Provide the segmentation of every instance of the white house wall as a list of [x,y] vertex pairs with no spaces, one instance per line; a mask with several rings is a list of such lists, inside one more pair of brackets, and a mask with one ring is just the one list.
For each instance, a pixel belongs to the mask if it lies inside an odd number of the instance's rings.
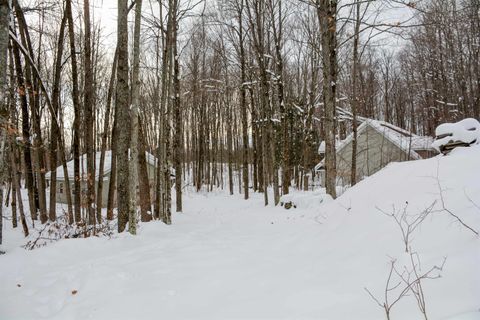
[[[369,126],[357,137],[357,182],[366,176],[370,176],[391,162],[396,162],[409,160],[407,153],[394,144],[383,135]],[[337,174],[339,185],[346,185],[350,184],[351,173],[352,147],[352,142],[350,142],[336,154],[337,160]]]

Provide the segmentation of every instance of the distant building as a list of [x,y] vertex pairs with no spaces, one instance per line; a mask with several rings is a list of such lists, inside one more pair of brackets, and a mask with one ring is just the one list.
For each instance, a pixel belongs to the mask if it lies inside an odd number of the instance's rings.
[[[99,179],[103,179],[102,198],[102,207],[107,207],[108,193],[110,183],[111,167],[112,162],[111,151],[105,151],[105,157],[103,177],[99,177],[99,168],[101,152],[96,152],[95,157],[95,164],[96,168],[95,173],[95,188],[97,191]],[[59,166],[56,171],[56,199],[58,203],[67,203],[67,196],[65,188],[65,179],[63,166]],[[87,184],[86,175],[87,165],[86,156],[85,154],[80,157],[81,194],[82,199],[82,203],[87,191]],[[148,175],[151,193],[154,185],[156,158],[150,153],[146,152],[146,158]],[[74,165],[73,160],[67,163],[69,181],[73,200],[74,182]],[[49,184],[51,179],[50,177],[51,173],[47,172],[46,177]]]
[[[391,162],[396,162],[428,158],[433,156],[437,153],[432,147],[433,138],[428,136],[419,136],[386,122],[368,119],[363,122],[357,129],[357,153],[356,157],[357,165],[356,173],[358,181],[373,174],[384,167]],[[349,185],[351,178],[352,148],[353,132],[346,139],[339,142],[336,147],[337,184],[342,185]],[[316,165],[315,170],[320,173],[322,186],[324,183],[324,160]],[[323,141],[319,147],[319,152],[322,156],[326,150]]]

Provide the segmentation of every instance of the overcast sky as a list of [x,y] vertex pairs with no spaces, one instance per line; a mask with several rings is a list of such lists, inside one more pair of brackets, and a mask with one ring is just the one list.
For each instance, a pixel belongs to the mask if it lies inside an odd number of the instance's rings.
[[[388,1],[380,0],[376,0],[370,5],[370,9],[367,15],[369,23],[375,22],[385,24],[408,24],[413,22],[412,18],[416,11],[406,6],[398,5],[394,6],[388,4]],[[117,0],[91,0],[91,3],[94,8],[93,16],[96,22],[102,26],[105,44],[114,47],[116,42],[117,18]],[[401,38],[388,33],[376,36],[375,43],[386,46],[393,50],[395,50],[402,46],[404,42]],[[147,0],[143,2],[143,10],[146,15],[150,14],[152,10],[152,1]],[[207,5],[213,4],[216,0],[205,0]],[[129,16],[129,21],[133,24],[133,10]],[[153,10],[157,11],[156,1],[153,1],[154,6]],[[419,4],[423,0],[411,1]],[[348,1],[344,0],[339,2],[342,5]],[[340,15],[345,15],[347,10],[344,10]],[[368,35],[369,31],[365,31],[364,36]],[[181,0],[181,3],[185,3],[186,1]],[[376,13],[381,11],[381,15]],[[402,29],[403,33],[407,30]]]

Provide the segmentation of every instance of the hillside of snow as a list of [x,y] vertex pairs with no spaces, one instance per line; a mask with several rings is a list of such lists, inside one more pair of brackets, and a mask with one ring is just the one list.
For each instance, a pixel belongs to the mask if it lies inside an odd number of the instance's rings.
[[[8,223],[4,241],[7,254],[0,256],[0,319],[289,319],[353,319],[360,320],[385,319],[385,314],[366,290],[383,303],[386,283],[392,259],[400,271],[410,266],[410,254],[406,252],[400,228],[389,214],[405,212],[409,222],[427,209],[429,213],[411,235],[410,252],[416,252],[418,272],[425,272],[434,266],[444,266],[431,275],[439,278],[422,280],[428,319],[480,319],[480,238],[444,209],[449,210],[475,231],[480,230],[480,147],[455,149],[450,155],[430,159],[392,164],[348,190],[335,201],[322,201],[322,192],[295,192],[289,200],[301,199],[296,209],[285,210],[281,207],[264,207],[262,195],[256,194],[247,202],[240,195],[230,196],[223,192],[205,194],[185,193],[184,213],[173,215],[173,225],[167,226],[159,222],[152,222],[141,225],[137,236],[117,235],[112,239],[96,238],[64,240],[30,252],[21,248],[21,230],[12,230]],[[391,319],[424,319],[411,293],[392,307]],[[396,290],[391,290],[389,299],[395,300]],[[402,280],[392,279],[393,286]]]

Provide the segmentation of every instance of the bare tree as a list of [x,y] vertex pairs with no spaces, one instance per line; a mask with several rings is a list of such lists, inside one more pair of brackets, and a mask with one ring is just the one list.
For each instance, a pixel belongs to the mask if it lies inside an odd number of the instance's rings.
[[249,147],[248,128],[247,107],[246,94],[246,56],[244,43],[245,39],[244,30],[243,20],[244,8],[244,0],[240,0],[240,4],[237,11],[238,23],[239,52],[240,56],[239,57],[240,61],[241,75],[240,98],[241,111],[242,115],[242,130],[243,152],[243,173],[242,171],[244,194],[244,199],[249,199],[249,184],[248,151]]
[[[106,108],[104,119],[103,130],[101,138],[101,143],[100,160],[98,166],[98,176],[103,178],[104,174],[105,160],[105,156],[107,145],[107,138],[109,135],[109,127],[110,118],[111,102],[114,91],[116,69],[117,67],[118,51],[116,49],[112,66],[110,78],[107,95]],[[97,221],[101,223],[101,213],[103,197],[103,179],[98,179],[97,192],[97,198],[96,209]],[[112,184],[112,189],[115,184],[115,169],[114,164],[116,163],[114,160],[115,155],[112,146],[110,165],[110,182],[114,184]],[[113,218],[109,214],[107,209],[107,219],[112,220]],[[107,207],[110,205],[110,196],[107,200],[109,203]],[[112,136],[113,139],[113,133]]]
[[176,212],[182,212],[182,178],[183,156],[183,151],[184,147],[183,143],[182,114],[180,96],[180,65],[177,39],[178,35],[178,8],[179,4],[177,0],[171,2],[174,7],[173,15],[175,15],[173,25],[173,35],[172,39],[173,51],[173,77],[172,81],[173,99],[173,120],[174,122],[173,161],[175,172],[175,181],[176,203]]
[[[57,168],[58,146],[60,131],[56,120],[51,121],[50,164],[50,196],[49,217],[50,221],[56,221],[56,176]],[[65,36],[66,18],[65,13],[62,18],[58,38],[56,55],[54,79],[52,94],[52,104],[53,110],[58,118],[59,113],[60,95],[60,87],[62,64],[64,36]]]
[[117,194],[122,196],[117,197],[118,207],[118,232],[123,232],[128,221],[130,209],[129,168],[129,156],[128,154],[130,142],[130,137],[128,128],[130,128],[129,109],[128,58],[128,33],[127,22],[128,10],[126,1],[118,0],[118,7],[117,45],[118,53],[117,77],[116,92],[116,105],[115,110],[116,114],[117,126],[123,130],[118,130],[117,141]]
[[3,228],[3,190],[5,186],[6,180],[7,156],[7,139],[8,109],[8,105],[6,101],[8,91],[7,86],[7,67],[8,45],[9,33],[8,35],[9,25],[10,3],[6,0],[1,0],[0,3],[0,169],[0,245],[2,244],[3,234],[2,232]]
[[412,293],[417,301],[417,305],[425,320],[428,320],[426,309],[426,300],[422,282],[427,279],[438,279],[447,259],[445,257],[440,265],[434,265],[424,272],[422,268],[419,254],[412,249],[412,243],[413,235],[417,229],[432,211],[437,201],[433,203],[417,215],[408,214],[407,209],[407,204],[404,209],[398,212],[393,208],[393,213],[387,213],[379,209],[384,214],[394,220],[402,236],[402,240],[405,247],[405,251],[408,256],[409,263],[399,267],[397,263],[397,259],[391,259],[390,264],[390,268],[384,288],[383,298],[383,302],[373,295],[369,289],[364,288],[371,298],[376,302],[378,306],[384,309],[387,320],[391,320],[391,312],[393,307],[402,299]]
[[87,172],[86,181],[87,185],[86,204],[89,224],[95,224],[95,211],[94,207],[95,201],[95,182],[96,178],[95,169],[95,157],[93,135],[93,97],[94,94],[93,89],[93,73],[92,60],[91,37],[90,14],[90,5],[89,0],[84,0],[84,27],[85,31],[84,46],[84,68],[85,72],[84,79],[84,134],[87,164]]
[[323,89],[322,91],[325,110],[324,126],[325,134],[325,147],[326,187],[327,193],[336,199],[336,155],[335,140],[336,126],[335,122],[336,102],[337,72],[337,30],[336,26],[337,22],[337,0],[319,0],[315,3],[320,27],[322,51],[323,79]]
[[66,0],[66,11],[65,13],[67,17],[69,28],[69,38],[72,79],[72,98],[74,109],[73,136],[73,142],[72,147],[73,151],[74,171],[74,214],[75,222],[79,223],[81,220],[81,188],[80,165],[80,126],[81,120],[79,94],[77,55],[75,44],[74,22],[72,14],[72,9],[71,0]]
[[133,57],[132,78],[132,82],[131,86],[132,92],[132,106],[130,111],[131,115],[131,128],[130,147],[131,155],[129,171],[130,188],[129,193],[130,191],[129,220],[129,232],[132,234],[136,234],[137,193],[137,187],[139,183],[138,164],[139,150],[138,146],[139,142],[139,88],[140,84],[139,75],[140,37],[141,14],[142,6],[142,0],[136,0],[135,17]]
[[366,288],[364,289],[380,308],[384,309],[387,320],[392,319],[391,313],[394,306],[411,292],[417,301],[417,305],[425,320],[428,319],[426,311],[425,294],[422,286],[422,282],[427,279],[436,279],[440,277],[440,274],[443,269],[446,259],[443,260],[442,264],[433,266],[424,272],[421,272],[420,259],[416,252],[412,252],[409,254],[410,266],[397,267],[397,260],[394,259],[390,261],[390,268],[385,285],[384,292],[384,300],[382,301],[377,298]]
[[408,212],[408,201],[403,209],[398,211],[394,207],[391,213],[386,212],[378,208],[377,209],[384,214],[389,217],[393,218],[400,230],[402,235],[402,239],[405,246],[405,252],[408,252],[411,244],[412,239],[412,235],[415,231],[433,210],[434,207],[437,202],[436,200],[424,210],[415,216],[411,216]]

